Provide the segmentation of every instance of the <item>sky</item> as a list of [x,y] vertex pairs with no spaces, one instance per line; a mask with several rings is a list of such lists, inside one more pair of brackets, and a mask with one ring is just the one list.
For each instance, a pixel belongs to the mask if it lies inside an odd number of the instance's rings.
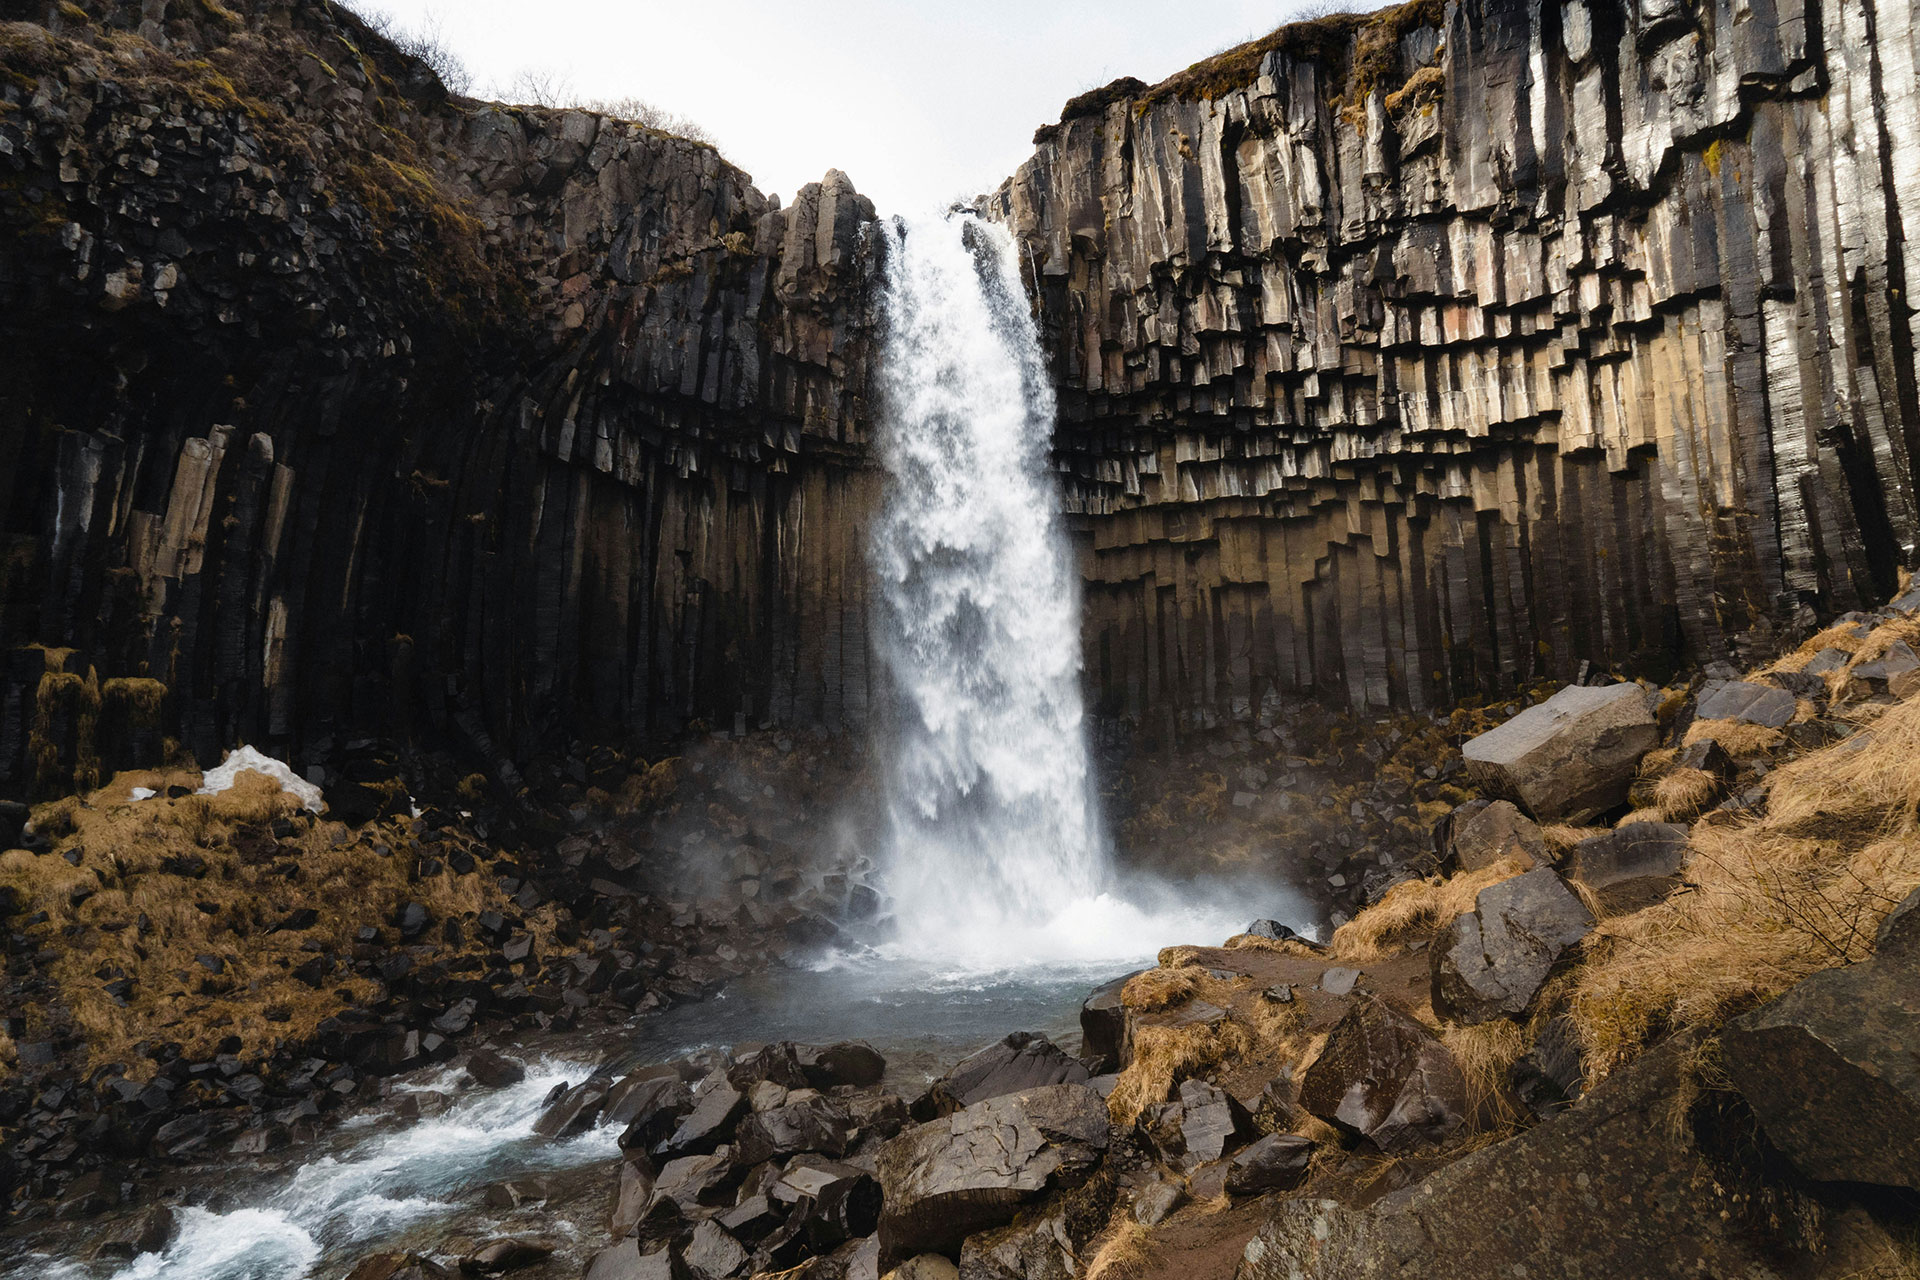
[[565,84],[579,100],[637,97],[698,122],[763,191],[789,201],[798,187],[838,167],[885,213],[921,214],[994,188],[1031,154],[1033,129],[1055,120],[1068,97],[1128,74],[1149,83],[1293,18],[1299,0],[727,0],[358,0],[353,7],[384,12],[404,29],[434,32],[471,70],[475,95],[501,98],[528,71]]

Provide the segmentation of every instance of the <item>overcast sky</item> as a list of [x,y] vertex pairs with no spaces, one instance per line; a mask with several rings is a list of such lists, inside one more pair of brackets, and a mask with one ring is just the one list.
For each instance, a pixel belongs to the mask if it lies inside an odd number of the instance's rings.
[[562,78],[579,98],[639,97],[698,121],[763,190],[789,200],[796,188],[837,166],[885,212],[923,212],[994,187],[1029,155],[1034,127],[1055,120],[1066,98],[1125,74],[1151,82],[1289,19],[1299,0],[784,0],[365,0],[357,8],[383,10],[402,26],[419,31],[430,22],[475,76],[474,93],[498,97],[527,69]]

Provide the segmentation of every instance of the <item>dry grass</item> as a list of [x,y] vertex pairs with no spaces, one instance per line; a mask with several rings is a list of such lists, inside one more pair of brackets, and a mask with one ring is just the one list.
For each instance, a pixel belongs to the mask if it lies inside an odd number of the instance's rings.
[[1456,874],[1450,878],[1407,881],[1392,887],[1381,900],[1335,931],[1329,951],[1333,958],[1351,962],[1377,961],[1390,955],[1398,946],[1473,910],[1479,892],[1522,873],[1530,868],[1530,861],[1510,855],[1478,870]]
[[1298,941],[1290,939],[1272,939],[1250,934],[1240,934],[1228,939],[1223,949],[1234,951],[1251,950],[1313,959],[1319,957],[1322,953]]
[[1807,640],[1794,650],[1761,669],[1761,673],[1774,672],[1792,673],[1800,671],[1823,650],[1831,648],[1851,654],[1857,653],[1865,641],[1855,633],[1854,624],[1842,624],[1824,629]]
[[[45,910],[50,919],[32,932],[37,945],[60,953],[47,969],[58,986],[57,999],[88,1043],[93,1062],[145,1063],[135,1046],[154,1037],[173,1041],[203,1057],[225,1036],[239,1036],[243,1056],[261,1055],[279,1041],[307,1039],[321,1020],[375,994],[374,983],[341,965],[323,977],[317,988],[293,977],[291,970],[319,956],[350,957],[358,928],[372,924],[388,936],[400,905],[417,899],[433,914],[435,942],[443,919],[470,920],[484,909],[511,910],[490,874],[413,876],[412,840],[403,827],[371,827],[354,839],[341,823],[307,821],[294,800],[261,774],[243,773],[234,788],[218,795],[125,802],[131,782],[124,774],[87,798],[40,807],[35,822],[67,827],[52,853],[0,853],[0,884],[16,889],[27,912]],[[302,907],[316,911],[317,922],[307,930],[274,929]],[[528,921],[541,942],[550,942],[554,908],[548,906]],[[141,774],[142,785],[197,782],[197,774]],[[106,992],[105,984],[122,975],[133,983],[124,1005]],[[276,840],[267,825],[281,816],[295,820],[292,835]],[[466,948],[446,948],[447,956],[483,950],[468,928]],[[30,1026],[55,1015],[53,1007],[28,1008]],[[199,956],[218,957],[225,970],[215,975],[196,961]],[[390,857],[374,852],[375,841],[388,845]]]
[[1566,824],[1551,824],[1542,826],[1542,835],[1556,860],[1563,859],[1582,841],[1609,832],[1607,827],[1585,827]]
[[1131,1127],[1146,1109],[1166,1100],[1175,1084],[1231,1059],[1243,1056],[1253,1048],[1255,1038],[1243,1024],[1229,1019],[1209,1024],[1174,1027],[1145,1026],[1135,1029],[1132,1061],[1121,1075],[1107,1103],[1113,1123]]
[[1689,728],[1684,739],[1684,746],[1710,740],[1717,742],[1729,755],[1739,759],[1767,754],[1780,747],[1786,740],[1780,731],[1747,721],[1732,719],[1696,720]]
[[1133,976],[1122,989],[1121,1002],[1125,1007],[1136,1012],[1152,1012],[1185,1001],[1197,991],[1205,974],[1198,966],[1186,965],[1179,968],[1146,970]]
[[1779,993],[1818,969],[1867,957],[1879,922],[1920,883],[1920,701],[1889,706],[1876,722],[1853,737],[1785,764],[1773,774],[1763,816],[1694,827],[1689,890],[1631,915],[1602,922],[1587,942],[1589,961],[1574,975],[1570,1015],[1586,1050],[1590,1081],[1595,1084],[1661,1034],[1682,1027],[1708,1028]]
[[1151,1241],[1149,1229],[1135,1220],[1126,1211],[1118,1211],[1114,1215],[1108,1232],[1086,1265],[1085,1280],[1136,1280],[1147,1273],[1158,1261],[1158,1251]]
[[1665,821],[1688,821],[1718,800],[1722,781],[1711,772],[1694,768],[1678,768],[1668,773],[1655,784],[1653,791],[1656,809],[1662,814]]
[[1510,1128],[1522,1124],[1524,1118],[1514,1106],[1506,1083],[1509,1070],[1528,1049],[1527,1035],[1519,1024],[1504,1018],[1474,1026],[1448,1027],[1441,1031],[1440,1038],[1459,1066],[1466,1081],[1469,1113],[1481,1115],[1495,1126]]

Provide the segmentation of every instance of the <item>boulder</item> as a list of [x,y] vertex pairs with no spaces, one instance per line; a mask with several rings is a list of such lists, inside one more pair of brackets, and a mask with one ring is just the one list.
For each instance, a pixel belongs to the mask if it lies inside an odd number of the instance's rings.
[[1184,1173],[1219,1158],[1250,1134],[1252,1121],[1241,1104],[1219,1088],[1202,1080],[1190,1078],[1181,1083],[1174,1098],[1149,1109],[1141,1118],[1141,1127],[1164,1163]]
[[1634,822],[1579,842],[1568,856],[1564,871],[1595,890],[1626,881],[1652,877],[1663,878],[1678,875],[1688,857],[1688,826],[1676,823]]
[[970,1233],[1006,1222],[1021,1205],[1055,1188],[1080,1182],[1098,1162],[1108,1146],[1109,1122],[1103,1099],[1081,1084],[1057,1084],[978,1102],[948,1116],[911,1128],[882,1147],[876,1157],[876,1173],[885,1196],[879,1223],[883,1265],[919,1252],[953,1252]]
[[697,1095],[692,1108],[681,1119],[670,1135],[655,1146],[655,1154],[673,1156],[711,1152],[723,1141],[747,1109],[746,1095],[718,1074],[705,1081],[704,1091]]
[[885,1280],[957,1280],[958,1270],[954,1262],[938,1254],[927,1253],[915,1256],[901,1263],[886,1275]]
[[1714,739],[1706,738],[1681,748],[1673,762],[1673,769],[1691,769],[1707,773],[1724,784],[1732,782],[1738,771],[1738,765],[1724,748]]
[[735,1164],[746,1168],[771,1159],[783,1159],[802,1152],[817,1152],[836,1157],[846,1154],[854,1128],[853,1120],[844,1105],[817,1093],[802,1100],[755,1113],[742,1120],[735,1130],[731,1153]]
[[1823,676],[1846,667],[1851,659],[1850,653],[1842,649],[1829,647],[1819,651],[1799,670],[1802,675]]
[[846,1041],[827,1046],[798,1046],[796,1056],[807,1082],[811,1087],[824,1090],[842,1086],[867,1087],[879,1084],[883,1079],[886,1067],[886,1059],[869,1045],[861,1041]]
[[1023,1221],[967,1236],[961,1247],[957,1275],[959,1280],[1075,1280],[1080,1273],[1075,1248],[1063,1213],[1052,1213],[1031,1221]]
[[171,1241],[175,1228],[175,1214],[167,1205],[153,1205],[141,1212],[130,1221],[123,1223],[95,1249],[93,1257],[129,1262],[138,1256],[162,1252]]
[[1091,1061],[1093,1072],[1100,1073],[1125,1069],[1130,1059],[1129,1027],[1127,1011],[1120,997],[1127,983],[1139,970],[1107,982],[1090,993],[1081,1006],[1079,1020],[1083,1039],[1082,1046],[1083,1056]]
[[490,1276],[503,1274],[543,1262],[555,1253],[555,1245],[542,1240],[515,1237],[499,1239],[486,1243],[463,1258],[458,1266],[462,1274],[473,1276]]
[[1134,1219],[1143,1226],[1152,1227],[1163,1221],[1188,1201],[1189,1197],[1185,1186],[1175,1178],[1157,1177],[1134,1195],[1130,1210]]
[[413,1253],[384,1252],[362,1258],[347,1275],[345,1280],[451,1280],[453,1273],[429,1259]]
[[769,1235],[785,1221],[787,1206],[775,1202],[764,1194],[754,1194],[741,1199],[736,1205],[723,1212],[714,1220],[733,1237],[745,1243],[756,1244]]
[[725,1189],[732,1183],[737,1172],[724,1151],[683,1157],[670,1161],[661,1169],[653,1191],[652,1205],[669,1200],[687,1211],[702,1203],[715,1203],[721,1199]]
[[951,1114],[981,1101],[1048,1085],[1085,1083],[1091,1076],[1087,1066],[1052,1043],[1044,1034],[1017,1031],[969,1056],[932,1084],[922,1102],[915,1107],[917,1117],[924,1120]]
[[1298,1106],[1352,1135],[1367,1138],[1384,1153],[1395,1154],[1449,1139],[1464,1123],[1469,1110],[1465,1078],[1450,1053],[1431,1032],[1408,1015],[1378,997],[1362,995],[1332,1029],[1320,1057],[1302,1074]]
[[638,1152],[628,1152],[621,1163],[615,1201],[610,1220],[610,1233],[614,1239],[623,1238],[633,1231],[641,1219],[652,1196],[658,1175],[644,1155]]
[[1358,968],[1336,966],[1324,970],[1318,985],[1320,990],[1331,996],[1345,996],[1352,993],[1364,972]]
[[683,1254],[684,1261],[699,1276],[712,1280],[729,1280],[747,1271],[750,1254],[742,1245],[714,1220],[706,1220],[695,1228]]
[[583,1280],[696,1280],[672,1245],[663,1245],[643,1254],[639,1241],[630,1239],[622,1241],[596,1254],[591,1261]]
[[734,1060],[726,1070],[726,1080],[740,1091],[748,1091],[755,1083],[766,1081],[791,1089],[809,1087],[809,1081],[799,1059],[798,1045],[791,1041],[781,1041],[761,1047]]
[[1462,870],[1477,870],[1508,857],[1519,857],[1529,866],[1545,866],[1554,860],[1538,825],[1507,800],[1497,800],[1483,807],[1454,828],[1452,839],[1453,852]]
[[1849,672],[1849,693],[1856,697],[1886,697],[1904,699],[1920,688],[1920,654],[1904,641],[1897,641],[1881,657],[1855,665]]
[[1695,715],[1697,720],[1739,720],[1778,730],[1793,717],[1797,708],[1795,696],[1789,691],[1768,685],[1743,681],[1712,681],[1703,687],[1696,702]]
[[1680,1036],[1617,1072],[1582,1103],[1508,1140],[1471,1153],[1362,1209],[1317,1199],[1275,1199],[1265,1223],[1246,1248],[1235,1280],[1410,1280],[1522,1276],[1556,1280],[1698,1280],[1705,1276],[1772,1277],[1829,1273],[1790,1268],[1779,1255],[1778,1243],[1757,1230],[1742,1188],[1694,1145],[1693,1127],[1670,1122],[1691,1039]]
[[787,1224],[797,1229],[809,1248],[818,1253],[830,1251],[848,1240],[872,1234],[877,1227],[882,1205],[881,1185],[864,1170],[851,1165],[809,1157],[798,1158],[770,1189],[774,1201],[794,1205]]
[[526,1074],[523,1066],[489,1049],[478,1048],[469,1053],[465,1066],[466,1073],[477,1083],[487,1088],[502,1088],[523,1082]]
[[1225,1182],[1226,1191],[1232,1196],[1245,1196],[1292,1189],[1306,1178],[1315,1146],[1309,1139],[1291,1133],[1273,1133],[1262,1137],[1239,1152],[1232,1158]]
[[1515,799],[1539,821],[1579,821],[1623,804],[1640,758],[1656,744],[1659,730],[1637,685],[1621,684],[1598,688],[1570,686],[1492,730],[1468,741],[1462,748],[1471,777],[1489,790]]
[[1321,944],[1276,920],[1270,919],[1259,919],[1252,922],[1243,933],[1248,936],[1278,941],[1292,941],[1314,950],[1325,950]]
[[1457,917],[1435,941],[1431,951],[1431,998],[1434,1011],[1443,1018],[1470,1025],[1524,1013],[1564,952],[1586,936],[1595,921],[1580,899],[1551,868],[1542,866],[1482,890],[1476,898],[1475,910]]
[[609,1106],[608,1120],[615,1122],[624,1120],[627,1126],[619,1140],[621,1148],[651,1150],[672,1135],[682,1119],[694,1107],[694,1096],[687,1084],[675,1075],[651,1078],[619,1093],[618,1099]]
[[1912,909],[1916,893],[1882,931],[1872,959],[1815,973],[1775,1000],[1729,1024],[1721,1040],[1728,1073],[1760,1121],[1769,1140],[1807,1176],[1816,1180],[1872,1183],[1920,1191],[1920,971],[1920,912]]
[[534,1123],[533,1132],[535,1136],[554,1139],[570,1136],[590,1128],[599,1117],[612,1082],[604,1077],[594,1077],[567,1090],[544,1110]]

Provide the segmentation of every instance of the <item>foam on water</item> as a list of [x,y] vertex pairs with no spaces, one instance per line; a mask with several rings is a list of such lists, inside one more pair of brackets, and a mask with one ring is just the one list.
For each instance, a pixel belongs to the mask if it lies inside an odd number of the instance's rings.
[[[458,1069],[451,1068],[415,1088],[442,1088],[465,1095],[442,1116],[411,1122],[378,1121],[341,1152],[313,1159],[230,1210],[188,1207],[178,1212],[175,1239],[162,1253],[144,1256],[112,1274],[114,1280],[290,1280],[308,1275],[331,1253],[354,1246],[369,1247],[413,1225],[452,1215],[461,1207],[456,1200],[478,1186],[508,1176],[610,1160],[618,1151],[613,1128],[598,1129],[557,1144],[534,1138],[532,1130],[546,1096],[559,1083],[585,1080],[594,1066],[547,1059],[530,1062],[523,1082],[495,1091],[457,1085]],[[48,1276],[68,1280],[103,1274],[100,1268],[31,1258],[6,1274],[17,1279]]]

